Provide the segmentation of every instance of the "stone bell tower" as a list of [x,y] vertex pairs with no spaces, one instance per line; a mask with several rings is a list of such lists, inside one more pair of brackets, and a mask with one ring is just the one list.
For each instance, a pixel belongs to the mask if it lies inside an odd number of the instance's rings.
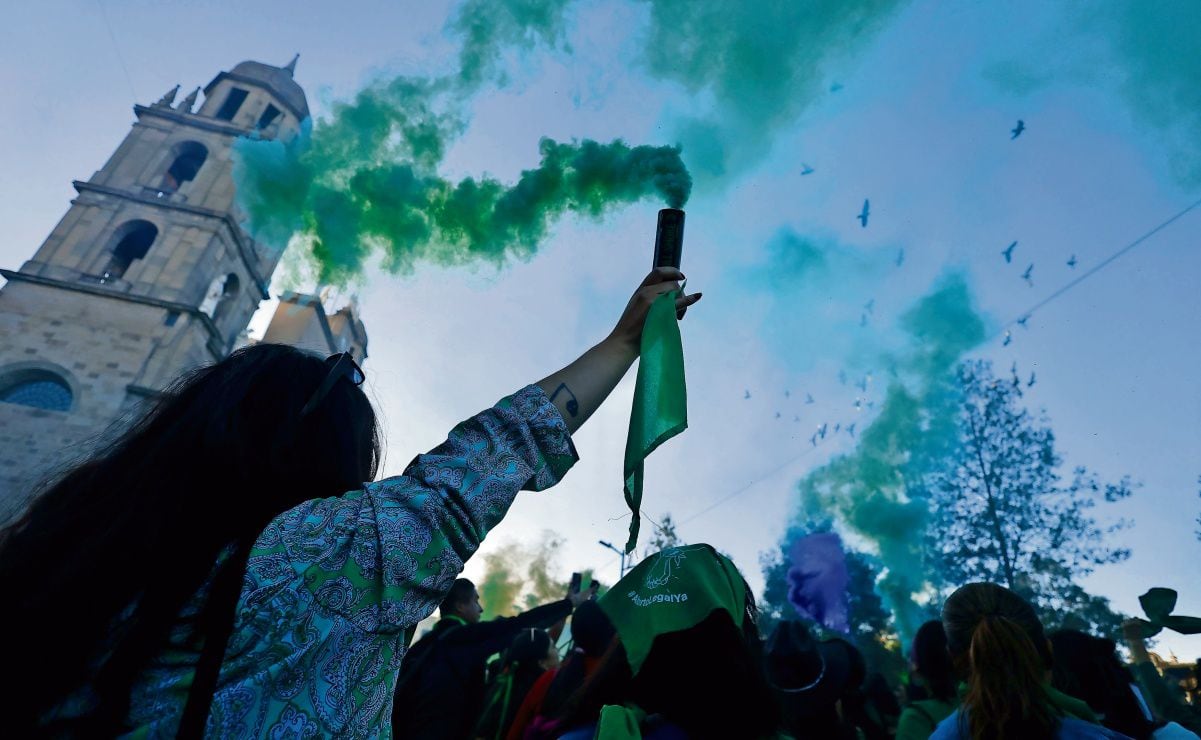
[[293,78],[296,59],[283,68],[247,60],[216,76],[203,90],[205,99],[196,109],[199,87],[176,104],[178,86],[151,106],[135,105],[134,127],[102,168],[85,181],[73,182],[78,195],[45,242],[19,270],[0,270],[7,282],[0,291],[0,522],[25,501],[30,484],[58,462],[87,453],[87,442],[143,398],[155,396],[182,371],[226,357],[262,300],[281,252],[256,243],[243,229],[235,201],[230,147],[239,136],[292,137],[309,114],[305,94]]

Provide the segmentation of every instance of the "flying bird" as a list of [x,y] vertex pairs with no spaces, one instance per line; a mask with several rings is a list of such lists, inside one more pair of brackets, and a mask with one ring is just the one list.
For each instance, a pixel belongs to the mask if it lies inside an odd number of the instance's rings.
[[1036,377],[1034,372],[1032,372],[1030,377],[1026,384],[1028,388],[1034,386],[1036,381]]
[[899,267],[903,265],[905,258],[905,252],[904,248],[900,248],[897,256],[895,262],[895,266]]
[[855,385],[861,392],[866,393],[868,380],[867,376],[865,376]]
[[1028,322],[1030,318],[1029,313],[1017,319],[1017,323],[1024,328],[1028,329]]
[[855,436],[855,430],[857,422],[850,423],[847,428],[847,431],[853,439]]
[[800,174],[803,176],[811,174],[816,170],[809,165],[802,162],[802,170]]
[[1018,243],[1017,241],[1013,241],[1002,253],[1005,259],[1006,263],[1011,263],[1012,259],[1012,255]]
[[749,400],[751,397],[749,390],[746,390],[744,396],[744,400]]
[[830,88],[830,92],[835,93],[843,89],[844,86],[840,83],[837,82],[832,84]]
[[874,309],[875,299],[873,298],[868,301],[868,302],[864,304],[864,307],[869,314],[874,314]]
[[1066,265],[1073,269],[1077,266],[1077,258],[1074,253],[1067,262]]
[[1032,286],[1032,271],[1034,266],[1033,263],[1030,263],[1021,276],[1028,284]]
[[866,313],[862,314],[861,313],[860,327],[866,327],[868,322],[867,319],[867,314]]
[[1006,330],[1004,334],[1003,346],[1008,346],[1012,341],[1012,335],[1010,331]]
[[811,404],[815,403],[815,401],[811,394],[807,393],[806,395],[806,399],[805,403],[807,404]]
[[779,411],[775,412],[775,419],[780,419],[782,415],[781,414]]
[[786,389],[784,392],[784,394],[785,398],[790,398],[790,390]]
[[835,427],[834,428],[834,433],[837,434],[841,429],[841,423],[836,423]]
[[820,438],[824,440],[826,436],[828,427],[828,423],[823,423],[818,429],[818,434]]
[[1019,119],[1016,126],[1011,132],[1011,140],[1018,138],[1024,131],[1026,127],[1023,120]]
[[870,214],[870,200],[865,199],[861,213],[856,218],[861,221],[862,227],[866,228]]
[[817,445],[817,434],[816,432],[811,436],[810,441],[812,446],[816,447]]
[[1011,374],[1016,376],[1017,372],[1017,364],[1014,360],[1011,366]]

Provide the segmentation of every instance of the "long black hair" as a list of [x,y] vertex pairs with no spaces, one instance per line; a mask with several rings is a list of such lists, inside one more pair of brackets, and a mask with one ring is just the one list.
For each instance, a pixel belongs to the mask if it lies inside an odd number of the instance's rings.
[[163,645],[181,609],[211,575],[220,554],[232,545],[245,549],[274,517],[308,499],[338,495],[374,478],[381,452],[374,410],[363,392],[350,381],[338,381],[317,407],[302,418],[301,411],[331,369],[320,357],[283,345],[260,344],[237,351],[221,362],[192,371],[176,381],[156,404],[86,460],[46,483],[28,510],[0,532],[0,590],[7,604],[0,612],[0,637],[5,668],[0,673],[0,717],[14,736],[36,736],[45,717],[76,691],[91,686],[94,705],[83,720],[53,729],[56,734],[113,734],[119,731],[129,708],[130,690],[141,670]]

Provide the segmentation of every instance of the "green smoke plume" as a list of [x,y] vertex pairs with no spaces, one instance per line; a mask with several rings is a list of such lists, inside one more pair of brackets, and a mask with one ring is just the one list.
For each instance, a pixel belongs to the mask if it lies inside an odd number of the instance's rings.
[[954,410],[957,397],[953,371],[961,356],[985,339],[985,324],[974,308],[964,275],[953,273],[946,276],[901,317],[901,327],[909,342],[904,356],[898,359],[897,375],[887,391],[880,413],[861,434],[858,447],[809,474],[798,483],[803,517],[818,521],[832,516],[875,547],[886,573],[877,586],[896,617],[899,633],[911,636],[920,621],[920,610],[913,599],[928,581],[920,550],[928,516],[927,503],[920,484],[923,472],[955,442]]
[[547,529],[537,540],[530,542],[509,542],[483,556],[486,571],[477,586],[485,617],[510,616],[522,610],[562,599],[567,592],[569,581],[559,569],[557,555],[563,544],[562,538]]
[[[461,4],[447,27],[448,32],[463,37],[463,45],[460,52],[458,82],[462,86],[473,90],[489,78],[496,76],[497,61],[508,48],[527,52],[540,45],[567,48],[565,40],[565,12],[572,0],[468,0]],[[497,82],[505,84],[503,75]]]
[[1201,185],[1201,60],[1201,3],[1184,0],[1141,2],[1137,0],[1102,0],[1081,5],[1067,4],[1055,7],[1063,14],[1050,25],[1049,36],[1023,50],[1022,54],[988,68],[986,76],[1011,92],[1023,95],[1039,90],[1057,78],[1111,87],[1124,98],[1134,120],[1148,128],[1168,151],[1166,160],[1177,182],[1192,189]]
[[[598,218],[612,207],[654,196],[677,208],[687,200],[692,181],[675,147],[630,146],[619,139],[606,144],[589,140],[567,143],[544,139],[539,143],[540,166],[526,171],[510,186],[491,178],[446,180],[421,163],[438,149],[437,126],[415,132],[427,136],[417,141],[371,136],[371,127],[355,130],[353,138],[337,133],[330,142],[322,129],[286,145],[274,141],[239,141],[235,173],[251,232],[266,242],[280,244],[297,231],[309,237],[321,281],[340,283],[357,275],[374,247],[382,250],[387,268],[405,273],[421,260],[447,265],[481,261],[503,264],[507,259],[532,257],[554,219],[569,212]],[[357,154],[365,138],[396,149],[398,161],[375,164]]]
[[682,84],[690,91],[711,94],[712,108],[706,115],[681,121],[679,133],[692,165],[705,174],[719,176],[755,162],[769,150],[772,130],[791,122],[814,101],[828,92],[832,65],[859,51],[892,17],[905,0],[759,0],[643,0],[650,4],[651,26],[644,54],[651,73]]
[[334,105],[330,117],[309,125],[291,142],[243,138],[234,146],[234,173],[238,201],[253,237],[280,249],[297,233],[305,238],[321,282],[341,284],[359,275],[367,258],[378,248],[388,269],[406,273],[420,260],[449,265],[480,261],[502,264],[509,258],[529,258],[545,238],[553,220],[569,212],[598,218],[612,207],[654,197],[673,207],[682,207],[691,192],[691,177],[681,161],[679,147],[630,146],[620,139],[605,144],[589,140],[568,143],[541,139],[539,167],[524,171],[516,183],[506,184],[487,177],[449,181],[437,172],[450,145],[466,129],[465,102],[483,83],[500,78],[498,59],[506,49],[524,50],[563,43],[567,0],[467,0],[448,25],[448,31],[463,38],[458,72],[434,78],[397,77],[367,86],[351,100]]

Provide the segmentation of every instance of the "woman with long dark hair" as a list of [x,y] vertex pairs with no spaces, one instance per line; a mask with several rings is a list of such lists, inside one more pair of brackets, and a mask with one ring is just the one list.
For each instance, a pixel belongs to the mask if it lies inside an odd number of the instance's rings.
[[901,713],[895,738],[899,740],[926,740],[940,723],[954,711],[957,704],[956,685],[953,668],[947,649],[947,640],[942,621],[932,619],[921,626],[914,637],[910,653],[911,682],[920,686],[924,693],[924,698],[910,702]]
[[[436,607],[488,530],[501,520],[519,490],[540,490],[555,484],[576,460],[570,435],[595,411],[637,357],[646,310],[659,294],[675,289],[681,273],[661,267],[643,280],[611,334],[570,365],[457,426],[442,445],[414,460],[402,475],[372,483],[381,456],[374,412],[359,386],[363,374],[346,354],[324,360],[288,347],[258,344],[185,376],[120,437],[48,485],[20,517],[0,532],[0,631],[5,668],[0,674],[0,720],[8,736],[225,736],[386,735],[396,674],[415,625]],[[681,309],[700,297],[677,297]]]
[[1095,718],[1087,706],[1060,693],[1050,685],[1051,653],[1042,625],[1031,605],[1009,589],[990,583],[972,583],[957,590],[947,599],[941,614],[952,664],[967,686],[959,708],[938,726],[931,740],[1004,740],[1012,738],[1071,740],[1091,740],[1095,738],[1126,738],[1092,722]]

